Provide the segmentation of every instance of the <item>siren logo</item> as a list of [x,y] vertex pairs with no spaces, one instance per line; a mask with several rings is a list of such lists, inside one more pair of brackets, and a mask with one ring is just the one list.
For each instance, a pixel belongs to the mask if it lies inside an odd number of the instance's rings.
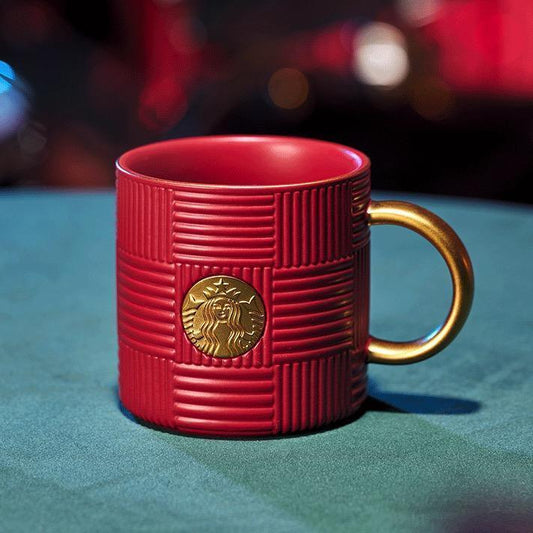
[[252,286],[239,279],[228,276],[213,276],[203,279],[194,284],[184,298],[182,309],[182,319],[185,332],[192,344],[200,351],[208,355],[225,358],[239,356],[251,349],[257,344],[264,330],[265,320],[265,311],[262,299]]

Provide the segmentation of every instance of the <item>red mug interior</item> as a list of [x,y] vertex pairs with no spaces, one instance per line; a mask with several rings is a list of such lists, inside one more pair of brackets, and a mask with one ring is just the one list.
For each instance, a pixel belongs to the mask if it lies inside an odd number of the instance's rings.
[[119,168],[130,174],[169,181],[222,186],[281,186],[337,180],[354,175],[368,168],[369,162],[367,157],[356,150],[342,145],[319,140],[285,137],[236,135],[187,138],[161,142],[141,147],[125,153],[118,161]]

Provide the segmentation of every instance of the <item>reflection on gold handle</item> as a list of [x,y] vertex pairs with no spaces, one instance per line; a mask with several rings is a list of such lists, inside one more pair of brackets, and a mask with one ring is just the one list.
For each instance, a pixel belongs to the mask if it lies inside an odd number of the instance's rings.
[[405,227],[416,232],[428,240],[438,250],[445,260],[451,275],[453,284],[453,301],[446,320],[436,331],[425,337],[409,342],[392,342],[370,337],[368,349],[368,361],[373,363],[392,364],[414,363],[430,357],[445,348],[457,335],[466,321],[472,303],[474,288],[473,271],[469,256],[462,242],[449,225],[436,215],[425,209],[411,203],[395,201],[384,201],[382,202],[371,202],[368,209],[369,223],[373,225],[391,224]]

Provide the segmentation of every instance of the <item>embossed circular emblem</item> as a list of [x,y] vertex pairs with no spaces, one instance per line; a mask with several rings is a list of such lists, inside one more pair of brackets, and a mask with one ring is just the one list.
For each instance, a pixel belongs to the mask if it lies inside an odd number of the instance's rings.
[[184,299],[182,307],[182,318],[184,329],[190,341],[200,351],[208,355],[223,358],[235,357],[243,354],[255,346],[263,334],[265,323],[265,310],[263,302],[260,296],[252,286],[242,280],[229,276],[210,276],[195,283],[187,293]]

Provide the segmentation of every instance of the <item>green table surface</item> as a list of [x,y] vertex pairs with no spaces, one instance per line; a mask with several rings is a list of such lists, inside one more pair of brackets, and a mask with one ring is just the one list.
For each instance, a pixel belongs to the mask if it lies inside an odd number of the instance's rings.
[[[457,340],[440,355],[412,366],[369,366],[370,397],[360,418],[329,430],[287,438],[244,440],[202,439],[158,431],[139,424],[121,410],[117,397],[117,352],[114,289],[114,196],[112,192],[82,193],[17,192],[0,195],[0,358],[0,531],[529,531],[533,529],[532,361],[533,327],[533,209],[508,205],[431,197],[375,194],[376,198],[394,197],[419,203],[445,218],[461,236],[471,254],[476,276],[476,295],[471,317]],[[372,334],[393,339],[418,337],[435,327],[444,316],[451,298],[450,280],[442,259],[423,239],[401,228],[381,227],[372,229]]]

